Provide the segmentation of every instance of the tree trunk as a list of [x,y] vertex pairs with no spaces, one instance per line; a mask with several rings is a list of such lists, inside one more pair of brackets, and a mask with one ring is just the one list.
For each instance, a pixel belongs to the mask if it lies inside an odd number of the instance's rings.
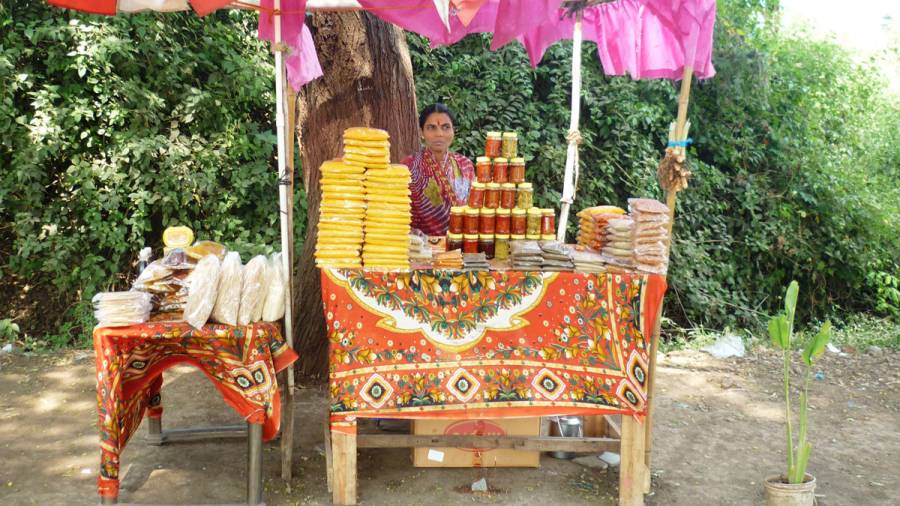
[[301,374],[308,378],[325,378],[328,367],[327,355],[328,343],[321,297],[320,272],[313,263],[320,206],[319,167],[323,161],[342,156],[342,133],[348,127],[367,126],[385,129],[390,133],[391,158],[396,164],[418,147],[417,112],[411,62],[402,30],[367,13],[352,13],[313,14],[309,25],[319,54],[324,76],[306,86],[300,91],[298,123],[304,182],[307,195],[307,233],[302,256],[299,261],[294,293],[298,294],[299,306],[294,322],[295,345],[301,356],[300,365]]

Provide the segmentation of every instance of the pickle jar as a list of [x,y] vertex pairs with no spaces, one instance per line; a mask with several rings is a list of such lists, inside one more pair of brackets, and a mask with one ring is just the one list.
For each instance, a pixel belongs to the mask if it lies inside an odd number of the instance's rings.
[[[539,236],[541,232],[541,226],[542,210],[539,208],[533,207],[527,210],[527,217],[526,236]],[[529,237],[530,240],[533,237]]]
[[487,132],[485,143],[485,156],[489,158],[496,158],[501,156],[502,137],[500,132]]
[[516,207],[516,196],[517,192],[516,185],[512,183],[505,183],[501,185],[501,192],[500,207],[506,209],[511,209]]
[[511,158],[508,163],[508,182],[519,184],[525,181],[525,165],[524,158]]
[[511,229],[511,213],[510,209],[505,209],[501,208],[496,210],[495,230],[496,234],[509,234]]
[[494,209],[482,208],[480,212],[479,221],[479,234],[494,234],[495,232],[496,211]]
[[468,200],[468,207],[477,209],[483,207],[484,199],[485,187],[484,183],[476,182],[472,182],[470,190]]
[[478,234],[465,234],[463,237],[463,253],[478,253],[479,247],[479,238]]
[[490,182],[492,177],[492,168],[491,159],[487,157],[477,157],[475,170],[476,174],[476,179],[478,182],[485,183]]
[[458,250],[462,249],[463,245],[463,234],[459,233],[449,233],[447,236],[447,242],[446,249],[447,251]]
[[487,259],[491,259],[494,258],[495,251],[495,247],[494,234],[480,234],[478,242],[477,252],[484,253]]
[[552,209],[542,209],[541,216],[541,225],[540,227],[542,236],[549,234],[551,235],[555,234],[555,211]]
[[454,234],[463,234],[463,227],[465,212],[465,206],[455,206],[450,209],[449,228],[449,233]]
[[511,210],[511,233],[515,235],[524,235],[527,230],[526,210],[517,208]]
[[527,210],[533,207],[533,189],[532,184],[527,182],[518,184],[517,189],[517,203],[516,207]]
[[496,209],[500,207],[501,191],[501,186],[497,183],[486,183],[486,186],[484,202],[484,208]]
[[464,227],[464,234],[477,234],[479,229],[479,209],[475,208],[468,208],[465,210]]
[[506,158],[500,157],[493,160],[492,172],[492,176],[493,182],[498,183],[504,183],[508,182],[508,159]]
[[501,152],[503,157],[508,159],[517,158],[517,146],[518,142],[517,133],[513,132],[504,132],[502,135],[502,147]]
[[510,242],[510,236],[507,234],[497,234],[495,237],[495,243],[494,258],[500,260],[506,260],[509,258]]

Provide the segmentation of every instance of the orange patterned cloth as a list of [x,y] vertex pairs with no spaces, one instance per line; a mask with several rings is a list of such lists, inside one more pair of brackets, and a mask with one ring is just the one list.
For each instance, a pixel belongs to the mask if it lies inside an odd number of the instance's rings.
[[243,328],[211,323],[198,330],[183,322],[159,322],[123,327],[95,328],[93,336],[96,359],[98,412],[100,433],[101,461],[98,489],[101,496],[114,497],[118,495],[119,456],[130,438],[137,429],[145,413],[152,418],[161,418],[162,412],[160,392],[163,380],[163,371],[177,364],[188,363],[202,370],[223,396],[225,401],[250,423],[263,424],[263,438],[269,440],[278,433],[280,422],[280,401],[275,374],[297,360],[298,356],[286,343],[277,324],[260,322]]
[[643,417],[646,411],[650,335],[667,286],[663,275],[598,273],[489,272],[322,270],[322,289],[329,339],[332,430],[354,432],[357,417],[412,418],[462,418],[621,414]]

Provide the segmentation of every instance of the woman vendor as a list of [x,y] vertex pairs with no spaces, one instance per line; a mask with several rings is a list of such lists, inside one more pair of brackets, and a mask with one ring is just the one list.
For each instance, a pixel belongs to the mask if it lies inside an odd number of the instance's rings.
[[450,109],[442,103],[437,103],[424,108],[419,117],[419,124],[423,147],[402,162],[410,168],[411,176],[411,203],[412,227],[420,230],[428,236],[441,236],[448,232],[450,209],[453,206],[462,206],[466,204],[471,183],[476,178],[473,164],[465,156],[449,151],[454,138],[454,117]]

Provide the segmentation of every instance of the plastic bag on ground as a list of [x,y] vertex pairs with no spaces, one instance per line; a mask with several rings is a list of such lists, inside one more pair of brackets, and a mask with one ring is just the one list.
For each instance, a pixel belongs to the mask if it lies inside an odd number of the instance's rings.
[[272,322],[280,320],[284,316],[285,310],[285,297],[287,277],[282,264],[282,255],[280,252],[274,254],[270,257],[268,270],[269,276],[269,282],[266,299],[264,304],[262,316],[262,321]]
[[212,319],[217,322],[229,325],[237,325],[239,308],[241,300],[242,272],[243,266],[238,252],[228,252],[222,264],[215,306],[212,313]]
[[199,329],[205,325],[216,303],[217,293],[221,263],[217,255],[207,255],[199,260],[189,278],[189,289],[183,317],[192,327]]

